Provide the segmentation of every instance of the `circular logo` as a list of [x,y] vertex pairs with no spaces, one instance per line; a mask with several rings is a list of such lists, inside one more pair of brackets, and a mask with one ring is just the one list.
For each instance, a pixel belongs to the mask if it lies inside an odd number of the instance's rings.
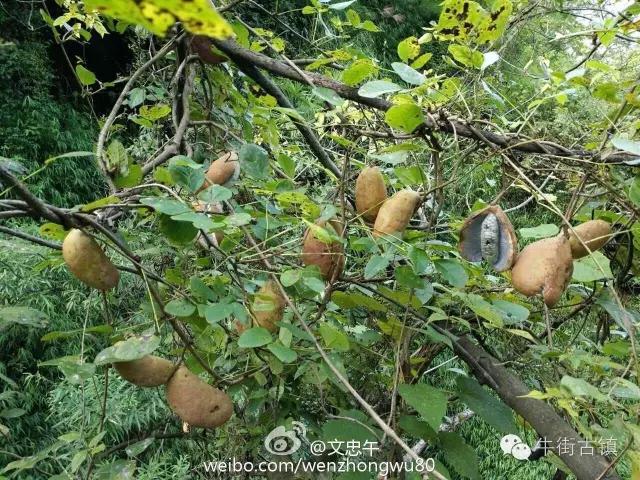
[[282,456],[294,453],[301,447],[301,439],[306,437],[306,429],[302,423],[294,421],[292,424],[292,430],[286,430],[284,426],[279,426],[273,429],[266,437],[264,441],[265,448],[269,453]]

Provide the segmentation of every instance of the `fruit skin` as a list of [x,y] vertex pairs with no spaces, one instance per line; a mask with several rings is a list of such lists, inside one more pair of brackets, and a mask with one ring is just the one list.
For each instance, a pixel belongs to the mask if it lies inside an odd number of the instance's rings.
[[160,357],[152,355],[147,355],[142,358],[126,362],[116,362],[113,365],[122,378],[135,385],[142,387],[156,387],[167,383],[176,369],[176,366],[170,361]]
[[382,175],[378,167],[365,167],[360,173],[357,178],[355,186],[355,200],[357,213],[370,222],[374,222],[383,204],[388,197],[386,186]]
[[397,235],[401,236],[408,224],[416,208],[421,201],[421,197],[417,192],[407,189],[395,193],[392,197],[385,201],[379,211],[375,221],[373,236],[378,237],[384,235]]
[[569,238],[572,254],[574,259],[582,258],[590,254],[578,239],[578,237],[587,245],[592,252],[599,250],[610,239],[611,231],[611,224],[602,220],[592,220],[573,227],[573,231],[569,231]]
[[[490,262],[496,271],[501,272],[510,269],[516,260],[518,252],[517,238],[513,227],[508,217],[498,205],[491,205],[470,215],[465,221],[461,229],[458,247],[462,257],[472,262],[479,262],[484,259]],[[485,249],[483,253],[483,228],[495,224],[491,216],[492,214],[497,222],[499,238],[497,243],[498,251],[493,253],[497,255],[493,261],[488,255],[485,244]]]
[[228,152],[212,162],[205,175],[205,182],[200,190],[203,190],[214,184],[221,185],[226,185],[231,182],[236,180],[239,176],[240,172],[240,164],[238,160],[238,156],[236,152]]
[[185,422],[192,426],[212,429],[226,423],[233,414],[233,403],[226,393],[205,383],[197,376],[189,371],[186,367],[182,366],[175,372],[166,385],[166,398],[173,412]]
[[71,272],[80,280],[91,287],[105,291],[113,288],[118,284],[119,278],[119,272],[94,239],[78,229],[72,229],[64,240],[62,247],[62,252],[65,263]]
[[511,273],[513,287],[525,296],[532,296],[542,293],[543,299],[547,306],[554,306],[559,300],[568,284],[573,272],[573,261],[569,240],[563,236],[541,239],[526,246],[519,255]]
[[268,280],[257,293],[253,301],[252,310],[255,322],[259,326],[265,328],[274,333],[279,327],[275,324],[282,319],[286,302],[277,285],[273,280]]
[[[316,265],[320,270],[322,277],[327,280],[332,279],[335,271],[336,276],[339,276],[344,268],[345,258],[343,245],[339,242],[323,243],[315,234],[312,228],[308,228],[305,233],[303,241],[303,247],[301,257],[304,264],[308,266],[312,265]],[[344,227],[340,221],[332,220],[328,222],[324,221],[316,221],[315,225],[327,230],[330,225],[336,234],[340,235]]]

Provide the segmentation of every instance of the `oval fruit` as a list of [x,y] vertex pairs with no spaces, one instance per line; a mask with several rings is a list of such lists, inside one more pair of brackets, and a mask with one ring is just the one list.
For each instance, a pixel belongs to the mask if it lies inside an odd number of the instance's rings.
[[575,260],[589,255],[589,251],[585,247],[583,243],[587,245],[592,253],[598,250],[607,243],[611,235],[611,224],[602,220],[591,220],[574,227],[569,233],[569,240],[573,257]]
[[466,219],[461,229],[458,248],[462,257],[472,262],[479,262],[484,259],[490,263],[496,271],[500,272],[510,269],[515,261],[518,251],[515,231],[508,217],[499,206],[493,205],[475,212]]
[[238,160],[238,155],[234,152],[228,152],[212,162],[205,175],[205,182],[201,188],[204,189],[212,185],[225,185],[238,179],[240,172],[240,164]]
[[257,293],[252,304],[252,311],[256,324],[261,327],[265,328],[270,331],[275,332],[278,328],[276,323],[282,319],[286,302],[281,293],[277,285],[273,280],[268,280]]
[[420,193],[407,189],[395,193],[392,197],[385,201],[379,211],[375,221],[373,236],[392,235],[397,235],[401,236],[408,224],[414,212],[421,200]]
[[385,183],[382,175],[378,167],[365,167],[357,177],[355,189],[355,200],[357,213],[370,222],[374,222],[383,204],[388,197]]
[[[313,227],[309,227],[305,232],[301,257],[304,264],[308,266],[313,265],[317,266],[320,270],[322,277],[328,280],[334,277],[334,272],[337,277],[342,273],[345,261],[344,250],[342,243],[337,241],[326,243],[321,240]],[[343,229],[342,224],[336,220],[328,221],[316,221],[315,225],[326,230],[330,227],[336,235],[340,235]]]
[[105,291],[114,288],[117,284],[119,280],[119,272],[95,240],[91,237],[78,229],[72,229],[64,240],[62,247],[62,252],[64,260],[70,271],[80,280],[91,287]]
[[166,384],[176,370],[176,366],[171,362],[163,358],[152,355],[147,355],[143,358],[126,362],[117,362],[112,365],[117,370],[121,377],[129,382],[141,387],[154,387]]
[[559,300],[568,284],[573,272],[573,261],[569,240],[563,236],[559,236],[540,240],[526,246],[518,256],[512,271],[511,278],[514,288],[525,296],[531,296],[542,294],[546,306],[554,306]]
[[204,382],[197,376],[189,371],[186,367],[182,366],[175,373],[166,384],[166,395],[169,405],[176,415],[191,426],[211,429],[222,425],[227,422],[233,413],[233,403],[226,393]]

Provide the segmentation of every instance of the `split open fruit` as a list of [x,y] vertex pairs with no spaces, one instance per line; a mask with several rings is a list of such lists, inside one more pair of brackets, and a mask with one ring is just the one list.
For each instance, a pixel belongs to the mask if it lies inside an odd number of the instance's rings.
[[465,221],[460,232],[459,250],[462,257],[472,262],[479,262],[485,259],[496,271],[500,272],[510,269],[516,260],[518,252],[517,239],[514,229],[508,217],[498,205],[491,205],[470,215]]

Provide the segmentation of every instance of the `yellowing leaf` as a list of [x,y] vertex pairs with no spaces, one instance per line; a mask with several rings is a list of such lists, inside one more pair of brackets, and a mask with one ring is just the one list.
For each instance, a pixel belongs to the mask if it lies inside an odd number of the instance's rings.
[[124,21],[141,25],[156,35],[163,36],[166,32],[175,22],[180,21],[185,29],[193,33],[215,38],[225,38],[233,35],[233,30],[223,17],[213,8],[208,0],[86,0],[85,4],[88,9],[94,9],[104,14]]

